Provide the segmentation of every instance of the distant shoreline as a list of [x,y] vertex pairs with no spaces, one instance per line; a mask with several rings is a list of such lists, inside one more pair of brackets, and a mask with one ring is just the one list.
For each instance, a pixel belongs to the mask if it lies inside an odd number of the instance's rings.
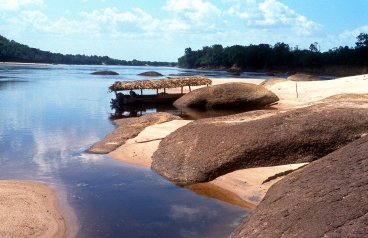
[[52,65],[54,64],[44,63],[33,63],[17,62],[0,62],[0,64],[9,65]]

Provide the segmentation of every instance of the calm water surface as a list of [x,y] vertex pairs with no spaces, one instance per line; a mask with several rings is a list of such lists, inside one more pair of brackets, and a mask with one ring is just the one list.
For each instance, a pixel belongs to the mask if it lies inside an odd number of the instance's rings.
[[[189,190],[181,188],[167,181],[151,169],[132,165],[113,160],[107,155],[97,155],[87,154],[83,151],[114,129],[111,119],[113,118],[109,103],[113,95],[107,92],[107,87],[116,80],[143,79],[138,73],[151,70],[158,71],[165,76],[185,72],[176,68],[163,68],[108,66],[60,66],[0,65],[0,180],[15,179],[38,181],[45,183],[55,189],[60,200],[65,198],[74,211],[78,219],[79,232],[76,237],[228,237],[232,231],[250,212],[246,209],[228,204],[217,200],[200,196]],[[98,76],[89,74],[98,70],[112,70],[121,74],[116,76]],[[145,113],[152,112],[156,109],[147,109]],[[62,208],[65,213],[67,209],[63,204]],[[74,222],[69,219],[69,225]],[[223,77],[225,73],[218,75]]]

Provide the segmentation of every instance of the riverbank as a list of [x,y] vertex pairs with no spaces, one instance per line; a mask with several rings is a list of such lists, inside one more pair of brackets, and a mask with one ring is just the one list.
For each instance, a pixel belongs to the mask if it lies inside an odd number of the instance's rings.
[[16,62],[0,62],[0,64],[7,65],[41,65],[39,66],[46,65],[51,65],[53,64],[41,63],[32,63]]
[[67,231],[66,221],[59,208],[57,199],[54,190],[43,184],[29,181],[3,180],[0,183],[0,199],[1,203],[0,210],[0,237],[40,237],[47,238],[51,237],[60,238],[66,237]]
[[[290,164],[280,166],[256,168],[240,170],[227,174],[207,183],[187,186],[187,188],[192,190],[197,193],[206,196],[211,197],[244,207],[255,208],[260,202],[265,195],[268,189],[275,183],[283,178],[287,174],[305,165],[306,164]],[[278,103],[272,106],[282,112],[292,110],[297,108],[310,106],[319,103],[320,100],[335,95],[345,93],[352,93],[363,94],[368,93],[368,75],[359,75],[331,80],[299,82],[291,81],[282,82],[271,85],[264,86],[276,94],[281,99]],[[151,126],[142,131],[139,135],[109,154],[112,158],[129,163],[150,167],[152,162],[151,157],[158,147],[161,139],[182,126],[190,122],[171,121],[167,123]],[[213,78],[213,85],[229,82],[242,82],[258,84],[264,81],[259,79],[217,78]],[[176,92],[175,88],[169,92]]]

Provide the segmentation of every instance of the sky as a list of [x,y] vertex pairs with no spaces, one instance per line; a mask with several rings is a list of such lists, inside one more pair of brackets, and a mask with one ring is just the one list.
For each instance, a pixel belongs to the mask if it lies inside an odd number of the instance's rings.
[[368,33],[368,0],[134,0],[0,0],[0,35],[28,46],[55,53],[106,56],[122,60],[129,60],[177,62],[178,58],[184,55],[185,49],[189,47],[193,50],[201,49],[205,46],[220,44],[225,47],[234,45],[267,44],[274,45],[279,42],[283,42],[292,47],[297,47],[301,49],[308,49],[311,44],[317,42],[321,51],[327,51],[335,47],[344,46],[354,47],[357,36],[361,33]]

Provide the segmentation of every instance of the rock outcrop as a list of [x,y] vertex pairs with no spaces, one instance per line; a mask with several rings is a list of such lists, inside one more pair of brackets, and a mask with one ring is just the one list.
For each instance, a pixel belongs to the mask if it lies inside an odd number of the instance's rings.
[[198,108],[218,108],[241,107],[259,107],[268,105],[278,101],[279,99],[274,93],[270,91],[265,88],[258,85],[246,83],[224,83],[226,84],[217,85],[206,87],[200,88],[189,93],[183,96],[174,102],[174,106],[181,108],[187,107]]
[[321,79],[315,76],[308,74],[299,73],[292,75],[287,78],[287,80],[294,81],[317,81],[321,80]]
[[155,71],[146,71],[148,72],[144,72],[137,75],[144,76],[164,76],[162,74]]
[[363,101],[356,100],[345,104],[334,103],[323,103],[306,108],[302,108],[260,119],[246,122],[236,121],[228,122],[219,120],[207,119],[198,120],[180,128],[162,140],[157,151],[153,155],[152,168],[169,180],[174,182],[186,184],[209,181],[217,177],[239,169],[297,163],[310,162],[320,158],[361,137],[361,135],[367,133],[368,116],[367,112],[368,106],[367,102],[364,98]]
[[177,116],[167,113],[162,112],[158,113],[149,114],[139,117],[115,120],[114,122],[117,126],[117,128],[106,136],[103,140],[98,142],[93,145],[86,151],[87,153],[106,154],[114,150],[118,147],[126,142],[126,140],[133,138],[139,134],[142,130],[149,126],[166,122],[173,120],[181,120],[181,118]]
[[232,233],[231,238],[246,237],[261,237],[265,238],[284,237],[368,237],[368,135],[328,155],[300,170],[289,175],[271,187],[263,200],[253,213]]
[[278,83],[289,81],[290,80],[288,80],[284,78],[272,78],[265,80],[258,85],[263,86],[267,88],[268,87],[274,85]]
[[97,75],[120,75],[116,72],[112,71],[97,71],[90,74]]

